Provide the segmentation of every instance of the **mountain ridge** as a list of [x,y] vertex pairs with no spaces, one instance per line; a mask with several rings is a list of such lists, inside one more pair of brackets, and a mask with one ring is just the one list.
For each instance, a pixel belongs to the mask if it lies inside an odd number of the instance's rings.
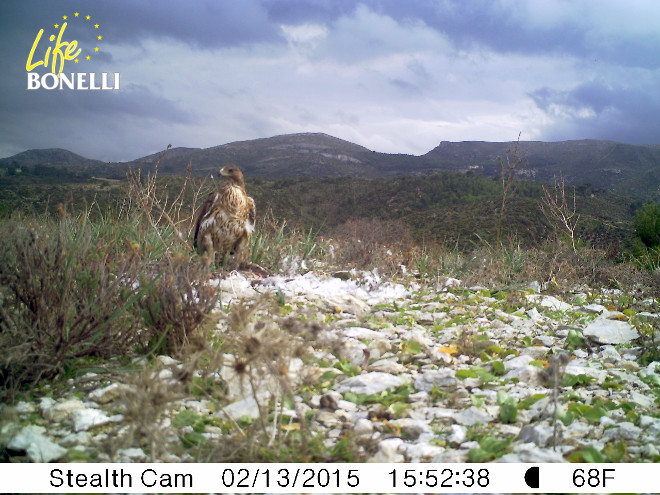
[[[538,141],[502,142],[479,141],[441,142],[427,153],[420,155],[382,153],[328,134],[308,132],[237,141],[206,148],[175,147],[163,155],[159,167],[161,173],[178,175],[185,173],[188,163],[192,163],[193,174],[200,176],[215,175],[221,166],[230,163],[240,166],[246,176],[271,180],[288,177],[337,177],[346,176],[372,178],[443,171],[471,173],[494,177],[501,173],[501,162],[511,158],[517,146],[517,154],[525,159],[516,171],[520,178],[541,182],[551,182],[561,176],[568,183],[576,186],[585,184],[644,199],[656,199],[660,185],[660,145],[633,145],[615,141],[585,139],[553,142]],[[129,162],[104,162],[84,157],[59,147],[37,150],[29,150],[0,160],[0,167],[47,165],[53,167],[65,167],[70,171],[119,178],[123,176],[127,167],[152,169],[163,151],[137,158]]]
[[19,166],[30,165],[64,165],[93,162],[100,163],[105,163],[100,160],[91,159],[75,153],[69,150],[61,148],[41,148],[37,149],[30,149],[5,158],[0,158],[0,166],[9,166],[12,162],[16,162]]

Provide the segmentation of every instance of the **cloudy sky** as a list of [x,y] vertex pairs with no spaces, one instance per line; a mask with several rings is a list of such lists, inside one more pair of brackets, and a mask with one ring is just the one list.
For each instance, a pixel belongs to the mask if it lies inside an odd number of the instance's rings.
[[[660,143],[660,2],[656,0],[363,0],[102,0],[96,1],[6,0],[0,1],[0,47],[4,67],[0,82],[0,158],[32,148],[62,147],[88,157],[110,161],[132,160],[167,146],[208,147],[235,141],[298,132],[324,132],[378,151],[423,154],[444,141],[511,141],[521,133],[521,140],[607,139],[633,143]],[[63,72],[120,73],[120,91],[27,90],[26,61],[40,28],[45,30],[31,61],[42,60],[65,15],[69,17],[63,40],[78,40],[81,62],[65,61]],[[32,72],[46,73],[43,64]]]

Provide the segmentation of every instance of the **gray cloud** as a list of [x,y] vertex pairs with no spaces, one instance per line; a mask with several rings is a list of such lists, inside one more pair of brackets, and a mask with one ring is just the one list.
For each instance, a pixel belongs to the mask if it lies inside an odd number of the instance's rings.
[[572,139],[584,137],[595,137],[639,144],[657,143],[660,136],[654,122],[660,110],[660,98],[653,93],[652,88],[640,87],[629,87],[608,84],[602,81],[589,81],[568,90],[557,90],[549,88],[541,88],[530,95],[538,106],[546,113],[557,118],[556,123],[546,131],[550,139]]
[[[0,50],[3,54],[3,76],[0,80],[0,157],[34,147],[61,146],[96,159],[131,159],[162,148],[165,143],[201,147],[289,132],[318,131],[330,133],[380,151],[424,153],[443,140],[511,140],[522,130],[523,139],[601,138],[632,142],[660,142],[660,132],[655,124],[660,98],[655,96],[660,82],[660,3],[650,0],[627,3],[616,0],[587,1],[461,0],[241,0],[190,0],[119,0],[84,3],[72,0],[5,0],[0,3]],[[103,34],[101,49],[90,65],[94,72],[122,72],[121,92],[26,91],[25,61],[36,32],[79,9],[97,19]],[[88,34],[72,21],[69,32],[87,45]]]

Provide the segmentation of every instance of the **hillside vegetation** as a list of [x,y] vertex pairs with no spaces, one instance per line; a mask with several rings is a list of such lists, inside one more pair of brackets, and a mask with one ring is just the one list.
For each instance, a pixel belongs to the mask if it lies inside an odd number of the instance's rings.
[[[374,152],[362,146],[322,133],[301,133],[230,143],[203,149],[179,147],[172,148],[160,161],[160,173],[183,175],[188,166],[192,164],[192,174],[201,177],[216,175],[221,166],[232,163],[241,167],[246,177],[273,180],[289,177],[308,177],[312,178],[339,177],[384,178],[402,175],[414,175],[438,171],[467,172],[494,178],[501,173],[501,162],[517,145],[526,165],[516,171],[518,178],[540,182],[553,182],[556,177],[563,176],[567,183],[574,186],[588,186],[624,195],[640,202],[658,199],[660,156],[660,147],[632,145],[608,141],[587,140],[555,142],[443,142],[427,153],[419,156]],[[0,160],[0,173],[30,172],[36,168],[39,174],[49,173],[53,167],[73,177],[97,177],[122,179],[129,167],[142,169],[145,173],[151,171],[161,153],[156,153],[124,163],[106,163],[85,158],[65,150],[52,149],[48,150],[31,150]]]
[[[342,177],[338,178],[289,178],[271,181],[260,179],[247,180],[247,191],[255,198],[259,216],[312,231],[316,235],[331,235],[339,230],[345,232],[351,231],[354,237],[368,236],[371,232],[361,230],[356,221],[377,220],[386,226],[392,238],[405,239],[414,244],[444,243],[470,250],[477,243],[495,241],[497,218],[501,205],[502,185],[501,180],[457,173],[437,172],[422,175],[375,179]],[[66,181],[56,176],[29,177],[25,174],[18,177],[0,177],[0,202],[11,211],[20,211],[33,214],[56,213],[63,208],[71,214],[92,207],[92,214],[120,209],[125,196],[126,181],[103,179],[70,179]],[[611,247],[618,250],[630,247],[633,236],[632,220],[634,203],[630,200],[604,191],[581,186],[576,189],[576,203],[580,219],[577,232],[580,239],[602,248]],[[520,181],[505,211],[504,236],[524,245],[531,245],[546,240],[553,232],[539,207],[543,194],[542,185]],[[203,197],[218,186],[215,180],[189,178],[197,189],[189,188],[182,199],[184,211],[192,211],[194,192]],[[168,176],[157,179],[164,195],[174,199],[185,179],[178,176]]]

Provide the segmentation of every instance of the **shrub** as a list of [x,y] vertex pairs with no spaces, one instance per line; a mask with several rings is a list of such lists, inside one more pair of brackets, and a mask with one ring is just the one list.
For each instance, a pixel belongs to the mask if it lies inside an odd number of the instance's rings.
[[142,320],[148,329],[147,334],[152,336],[148,349],[152,352],[160,354],[177,354],[196,337],[196,333],[217,302],[216,290],[204,284],[205,280],[205,271],[201,265],[180,260],[173,262],[163,262],[156,266],[156,276],[142,275],[142,285],[148,288],[139,300],[139,304]]
[[634,226],[636,234],[646,247],[651,248],[660,245],[660,206],[656,203],[648,203],[641,208],[636,214],[634,221]]
[[52,377],[62,372],[71,360],[86,356],[107,357],[125,353],[141,337],[136,331],[136,321],[127,310],[138,298],[138,291],[130,282],[138,277],[139,261],[135,256],[111,257],[107,240],[94,238],[87,223],[80,225],[69,220],[57,223],[49,222],[38,228],[28,228],[14,222],[3,223],[0,235],[0,247],[4,255],[0,264],[0,284],[3,288],[0,316],[0,386],[7,391],[24,382],[36,382],[43,377]]

